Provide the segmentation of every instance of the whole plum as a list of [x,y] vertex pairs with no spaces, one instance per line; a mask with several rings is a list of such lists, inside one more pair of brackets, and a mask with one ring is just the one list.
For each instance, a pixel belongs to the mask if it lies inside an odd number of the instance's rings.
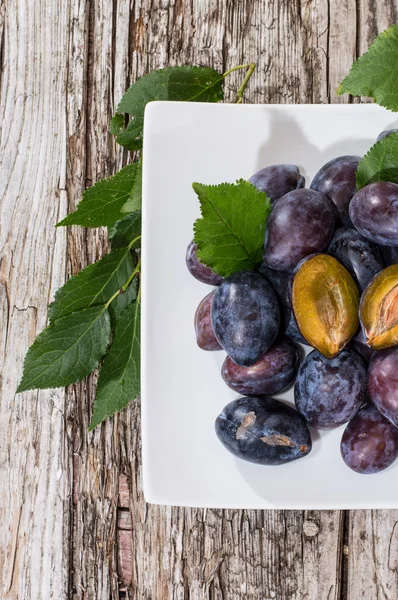
[[398,184],[387,182],[375,182],[364,187],[355,194],[350,204],[350,216],[353,224],[360,234],[369,240],[377,244],[389,246],[398,246]]
[[327,359],[315,349],[305,359],[299,369],[294,391],[297,410],[303,415],[307,422],[319,429],[333,429],[350,420],[358,411],[364,401],[366,392],[366,369],[362,360],[357,354],[346,350],[342,351],[339,355],[331,359]]
[[315,176],[311,184],[310,188],[317,191],[326,196],[336,205],[342,224],[345,225],[350,225],[349,210],[349,204],[356,191],[356,171],[359,163],[360,157],[356,156],[346,155],[331,160],[320,169]]
[[371,474],[384,470],[394,462],[398,455],[398,428],[394,427],[373,405],[368,405],[360,410],[347,426],[343,434],[341,442],[341,454],[344,461],[348,467],[357,472],[363,474]]
[[221,350],[222,348],[218,342],[214,334],[211,322],[211,307],[214,291],[201,300],[195,313],[194,323],[197,343],[200,348],[207,351],[212,351]]
[[374,276],[384,268],[384,261],[378,246],[360,235],[355,229],[349,228],[339,228],[336,231],[328,248],[328,252],[342,263],[346,267],[353,277],[362,292]]
[[186,264],[189,271],[197,280],[203,283],[216,286],[220,284],[223,280],[223,278],[215,273],[214,273],[212,269],[203,264],[197,257],[197,247],[195,243],[191,241],[187,248],[186,259]]
[[368,375],[368,389],[370,398],[380,412],[396,426],[398,427],[398,347],[378,351],[372,358],[369,366]]
[[398,133],[398,129],[389,129],[391,130],[386,130],[380,133],[378,136],[376,141],[379,141],[385,137],[387,137],[391,134],[394,133]]
[[241,366],[250,366],[255,364],[274,342],[279,331],[280,323],[280,311],[277,297],[270,283],[258,273],[244,270],[233,274],[226,278],[220,286],[215,290],[212,303],[211,314],[213,330],[218,341],[235,363]]
[[273,204],[285,194],[295,189],[302,188],[305,186],[305,178],[301,176],[298,166],[287,164],[277,164],[271,165],[260,170],[250,177],[249,182],[256,186],[258,190],[265,192]]
[[241,459],[259,464],[270,465],[278,465],[304,457],[311,451],[312,444],[309,430],[303,419],[294,409],[275,399],[263,397],[244,397],[229,403],[223,410],[216,420],[215,426],[217,435],[222,444],[233,454]]
[[296,320],[293,312],[291,299],[290,288],[291,272],[287,271],[277,271],[269,267],[263,260],[258,266],[257,269],[272,285],[279,300],[281,313],[281,332],[286,334],[291,339],[302,344],[308,344],[308,343],[301,334],[298,328]]
[[274,343],[268,351],[253,366],[247,367],[237,366],[228,355],[223,364],[221,372],[223,378],[226,384],[232,389],[238,393],[246,395],[270,395],[280,392],[286,388],[294,381],[299,365],[301,352],[299,347],[292,341],[285,337],[283,337]]
[[286,194],[274,205],[269,218],[265,235],[264,258],[267,265],[273,269],[289,271],[293,269],[301,259],[313,253],[320,252],[326,248],[330,242],[335,229],[335,212],[330,201],[325,196],[313,190],[299,189]]

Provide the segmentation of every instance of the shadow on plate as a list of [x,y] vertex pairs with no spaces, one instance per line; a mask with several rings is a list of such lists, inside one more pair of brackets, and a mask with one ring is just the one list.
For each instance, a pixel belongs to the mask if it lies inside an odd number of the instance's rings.
[[308,170],[309,166],[314,170],[312,176],[327,162],[333,158],[343,155],[354,155],[363,156],[377,140],[371,139],[345,139],[340,142],[331,145],[321,151],[314,145],[310,143],[305,132],[296,121],[288,117],[285,112],[276,110],[271,113],[271,129],[267,140],[259,151],[255,172],[270,164],[284,163],[297,165],[306,178],[306,187],[310,186],[312,178]]

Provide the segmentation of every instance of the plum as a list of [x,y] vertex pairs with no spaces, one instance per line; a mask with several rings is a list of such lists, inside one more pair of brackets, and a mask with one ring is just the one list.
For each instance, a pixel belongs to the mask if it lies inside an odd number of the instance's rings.
[[350,225],[349,210],[349,204],[356,191],[356,171],[361,157],[349,155],[345,155],[332,159],[319,170],[312,181],[310,188],[317,191],[326,196],[334,203],[337,208],[341,221],[343,225]]
[[370,362],[368,373],[368,389],[370,398],[380,412],[398,428],[398,347],[393,348],[382,350],[375,353]]
[[325,254],[316,254],[303,259],[297,266],[292,277],[291,293],[293,310],[300,331],[308,343],[320,351],[324,356],[331,358],[337,355],[356,333],[359,323],[358,315],[359,301],[359,291],[349,271],[333,257]]
[[351,202],[349,210],[352,222],[359,233],[369,240],[377,244],[388,246],[398,246],[398,184],[387,182],[375,182],[364,187],[356,193]]
[[372,405],[368,405],[360,410],[347,426],[343,434],[341,442],[341,454],[344,461],[348,467],[357,472],[363,474],[371,474],[384,470],[394,462],[398,455],[398,429],[391,423]]
[[337,357],[330,359],[326,358],[315,349],[305,359],[299,369],[294,391],[297,410],[303,415],[307,422],[319,429],[333,429],[350,420],[358,411],[364,401],[366,392],[366,368],[361,358],[356,354],[347,350],[342,351]]
[[347,268],[358,285],[359,289],[363,291],[376,274],[384,268],[384,261],[378,246],[360,235],[355,229],[349,228],[339,228],[336,231],[328,248],[328,252]]
[[301,175],[298,167],[290,164],[277,164],[263,168],[250,177],[249,182],[256,186],[258,190],[265,192],[273,204],[286,193],[296,189],[305,187],[305,178]]
[[367,287],[362,296],[360,306],[360,319],[366,342],[371,347],[375,350],[379,350],[398,345],[398,264],[394,264],[384,269],[376,275]]
[[232,454],[246,461],[267,465],[278,465],[304,457],[311,451],[312,444],[309,430],[303,419],[294,409],[279,401],[272,398],[260,397],[243,397],[229,403],[217,418],[215,423],[216,433],[220,441]]
[[277,271],[269,267],[263,260],[257,267],[257,269],[272,285],[280,303],[281,317],[281,332],[286,334],[291,339],[302,344],[308,344],[308,343],[301,334],[298,328],[296,320],[293,312],[291,299],[290,288],[291,273],[288,271]]
[[203,283],[211,285],[217,286],[223,281],[223,277],[222,277],[217,274],[210,268],[203,264],[197,257],[197,246],[192,240],[187,248],[186,257],[186,264],[189,271],[197,280]]
[[325,196],[313,190],[297,189],[285,195],[274,205],[269,218],[265,235],[264,260],[269,267],[276,270],[288,271],[293,269],[301,259],[313,253],[322,251],[326,249],[332,238],[335,228],[335,212],[330,201]]
[[228,355],[223,364],[221,374],[226,384],[232,389],[240,394],[249,395],[270,395],[280,392],[286,388],[294,381],[299,365],[301,352],[299,346],[284,336],[276,341],[266,353],[253,366],[247,367],[237,366]]
[[223,282],[215,291],[213,298],[211,310],[211,318],[214,333],[219,343],[238,366],[250,366],[255,364],[274,342],[279,331],[280,323],[280,311],[277,297],[270,283],[258,273],[252,271],[244,270],[233,274],[226,278]]
[[393,133],[398,133],[398,129],[392,129],[388,130],[385,130],[380,133],[377,138],[376,141],[379,141],[385,137],[389,137],[388,136]]
[[222,348],[215,337],[211,322],[211,307],[214,291],[201,300],[195,313],[194,323],[197,343],[200,348],[204,350],[211,351],[221,350]]

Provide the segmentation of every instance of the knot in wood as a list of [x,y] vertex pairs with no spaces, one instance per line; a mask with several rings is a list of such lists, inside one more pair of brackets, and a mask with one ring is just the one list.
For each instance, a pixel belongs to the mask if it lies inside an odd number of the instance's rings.
[[315,537],[319,532],[319,528],[318,526],[315,522],[307,520],[303,522],[303,530],[304,534],[308,537]]

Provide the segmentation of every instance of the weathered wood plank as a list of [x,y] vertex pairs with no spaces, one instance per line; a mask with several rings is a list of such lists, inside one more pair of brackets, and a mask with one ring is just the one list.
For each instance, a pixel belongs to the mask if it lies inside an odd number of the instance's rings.
[[65,129],[66,111],[65,97],[68,14],[66,3],[56,0],[42,5],[23,0],[9,0],[6,6],[1,2],[1,53],[2,69],[0,99],[1,136],[0,141],[0,292],[2,311],[0,338],[0,593],[1,599],[61,597],[67,587],[67,572],[68,556],[62,552],[63,525],[69,520],[64,504],[68,493],[67,480],[68,457],[65,444],[64,405],[64,390],[26,393],[14,396],[26,348],[45,325],[47,305],[57,287],[64,282],[66,231],[54,229],[54,224],[66,214],[67,206],[65,189],[66,161]]

